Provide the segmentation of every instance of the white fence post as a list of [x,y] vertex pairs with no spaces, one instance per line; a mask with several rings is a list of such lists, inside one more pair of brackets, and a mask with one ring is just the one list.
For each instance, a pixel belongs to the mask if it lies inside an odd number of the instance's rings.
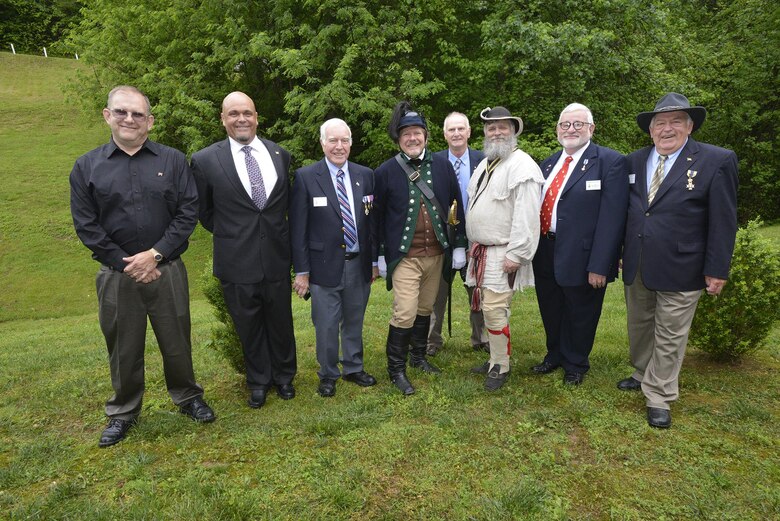
[[15,49],[13,44],[11,42],[10,46],[12,51],[12,54],[16,55]]
[[48,57],[48,56],[46,48],[47,47],[43,47],[44,57]]

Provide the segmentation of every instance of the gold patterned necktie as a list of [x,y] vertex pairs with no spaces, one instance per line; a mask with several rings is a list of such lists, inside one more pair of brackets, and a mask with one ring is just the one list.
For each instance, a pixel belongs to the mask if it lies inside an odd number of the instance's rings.
[[659,188],[664,176],[664,168],[665,162],[669,155],[659,155],[659,162],[651,180],[650,186],[648,192],[648,204],[651,204]]

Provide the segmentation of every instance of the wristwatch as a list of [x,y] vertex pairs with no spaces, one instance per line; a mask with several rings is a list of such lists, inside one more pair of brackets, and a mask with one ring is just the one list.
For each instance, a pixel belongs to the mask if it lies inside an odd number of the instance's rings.
[[154,260],[159,263],[160,262],[163,260],[163,255],[158,252],[157,250],[153,249],[150,250],[152,251]]

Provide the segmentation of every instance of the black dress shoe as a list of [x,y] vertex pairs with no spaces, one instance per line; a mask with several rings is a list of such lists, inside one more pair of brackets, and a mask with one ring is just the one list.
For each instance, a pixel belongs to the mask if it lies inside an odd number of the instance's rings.
[[123,440],[131,427],[136,423],[137,419],[125,420],[112,418],[105,429],[102,433],[99,442],[99,447],[106,447],[111,446]]
[[277,384],[276,389],[277,389],[277,393],[279,397],[285,400],[289,400],[295,397],[295,389],[292,383],[286,384]]
[[632,377],[630,377],[617,382],[617,388],[621,390],[626,391],[641,390],[641,382]]
[[343,379],[346,381],[352,382],[360,386],[365,387],[369,387],[377,384],[377,380],[373,376],[364,371],[357,372],[343,375]]
[[567,385],[579,385],[583,383],[585,377],[584,373],[569,372],[565,372],[563,380],[563,383]]
[[265,389],[252,389],[250,395],[248,403],[251,408],[259,408],[263,406],[266,402],[267,390]]
[[318,394],[323,397],[331,397],[335,396],[336,390],[335,386],[336,382],[334,379],[326,378],[322,378],[318,387]]
[[501,388],[505,384],[506,380],[509,375],[509,371],[504,373],[500,373],[501,366],[497,364],[492,366],[488,372],[486,378],[484,385],[485,390],[490,392],[495,391]]
[[671,414],[669,410],[652,407],[647,407],[647,419],[649,426],[656,428],[669,428],[672,422],[671,418]]
[[534,373],[539,374],[547,374],[552,372],[561,366],[553,364],[545,360],[539,364],[532,367],[531,369]]
[[180,413],[190,416],[194,421],[207,423],[215,421],[216,417],[213,411],[201,397],[197,397],[186,403],[181,405],[179,409]]

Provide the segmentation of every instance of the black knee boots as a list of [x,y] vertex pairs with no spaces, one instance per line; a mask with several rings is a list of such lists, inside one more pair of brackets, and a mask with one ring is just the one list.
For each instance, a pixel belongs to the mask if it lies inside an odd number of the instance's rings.
[[387,340],[386,351],[388,362],[388,373],[393,384],[405,395],[413,395],[415,391],[405,374],[407,353],[409,350],[409,344],[412,333],[412,328],[400,328],[390,325]]
[[417,315],[411,331],[410,366],[420,369],[425,372],[434,374],[441,373],[440,369],[429,363],[426,358],[427,341],[431,317]]

